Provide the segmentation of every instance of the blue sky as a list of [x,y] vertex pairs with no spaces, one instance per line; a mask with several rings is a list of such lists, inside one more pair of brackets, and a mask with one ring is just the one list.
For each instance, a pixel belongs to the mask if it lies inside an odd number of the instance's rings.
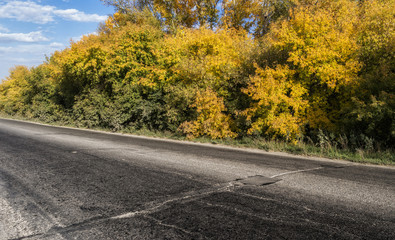
[[5,79],[9,74],[9,69],[14,66],[19,65],[24,65],[29,67],[39,65],[45,60],[45,56],[50,56],[54,51],[63,49],[68,47],[71,39],[77,40],[83,35],[93,33],[97,30],[99,23],[104,21],[106,17],[114,12],[113,8],[103,5],[100,0],[0,0],[0,79]]

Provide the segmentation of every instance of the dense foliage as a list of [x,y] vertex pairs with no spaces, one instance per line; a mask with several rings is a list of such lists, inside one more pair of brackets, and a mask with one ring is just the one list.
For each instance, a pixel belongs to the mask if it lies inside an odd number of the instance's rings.
[[10,74],[0,85],[0,111],[7,114],[39,119],[48,122],[68,122],[84,127],[95,127],[115,130],[144,128],[181,134],[191,138],[207,136],[213,139],[258,136],[292,142],[307,141],[320,142],[324,136],[347,147],[363,147],[371,149],[390,148],[395,146],[395,0],[256,0],[224,1],[216,0],[183,1],[139,0],[105,0],[106,4],[113,5],[118,11],[98,28],[98,34],[85,36],[78,42],[71,42],[70,47],[54,53],[42,65],[29,69],[19,65],[10,70]]

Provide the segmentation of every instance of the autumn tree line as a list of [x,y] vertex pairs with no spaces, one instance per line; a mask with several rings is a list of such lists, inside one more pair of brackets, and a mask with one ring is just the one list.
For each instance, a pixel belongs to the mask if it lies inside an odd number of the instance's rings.
[[49,56],[43,64],[32,68],[17,66],[10,70],[10,75],[0,84],[0,112],[11,115],[16,115],[48,122],[73,123],[82,127],[117,130],[145,128],[156,131],[167,131],[193,138],[204,136],[214,139],[221,138],[261,137],[297,143],[303,141],[317,142],[320,135],[328,136],[350,146],[361,146],[361,143],[377,149],[395,147],[395,0],[167,0],[101,0],[106,4],[114,6],[117,11],[98,27],[98,33],[86,36]]

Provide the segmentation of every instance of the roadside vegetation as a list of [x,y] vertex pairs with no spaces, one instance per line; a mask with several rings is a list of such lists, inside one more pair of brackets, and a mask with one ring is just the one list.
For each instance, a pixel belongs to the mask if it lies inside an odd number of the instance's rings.
[[98,27],[98,34],[85,36],[79,42],[70,42],[70,47],[54,53],[41,65],[31,68],[19,66],[10,69],[10,74],[0,85],[0,111],[3,115],[55,124],[158,136],[260,148],[264,149],[382,164],[395,164],[395,63],[395,0],[242,0],[238,1],[222,0],[179,1],[147,0],[105,0],[104,3],[115,7],[118,11]]

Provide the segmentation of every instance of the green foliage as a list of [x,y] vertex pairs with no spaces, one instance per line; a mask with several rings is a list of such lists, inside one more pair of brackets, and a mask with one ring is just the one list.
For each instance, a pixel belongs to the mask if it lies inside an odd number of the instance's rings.
[[109,113],[107,104],[108,100],[104,95],[95,89],[91,89],[89,92],[82,94],[76,98],[75,103],[73,106],[73,115],[75,119],[78,126],[90,128],[98,127],[102,127],[106,124],[105,119]]
[[364,20],[360,22],[359,40],[360,48],[358,52],[360,61],[364,64],[359,74],[361,77],[360,86],[353,100],[347,115],[350,116],[346,120],[347,131],[351,131],[366,135],[379,141],[388,147],[395,146],[395,23],[392,18],[395,14],[395,0],[384,0],[382,1],[364,1],[361,7],[361,15]]

